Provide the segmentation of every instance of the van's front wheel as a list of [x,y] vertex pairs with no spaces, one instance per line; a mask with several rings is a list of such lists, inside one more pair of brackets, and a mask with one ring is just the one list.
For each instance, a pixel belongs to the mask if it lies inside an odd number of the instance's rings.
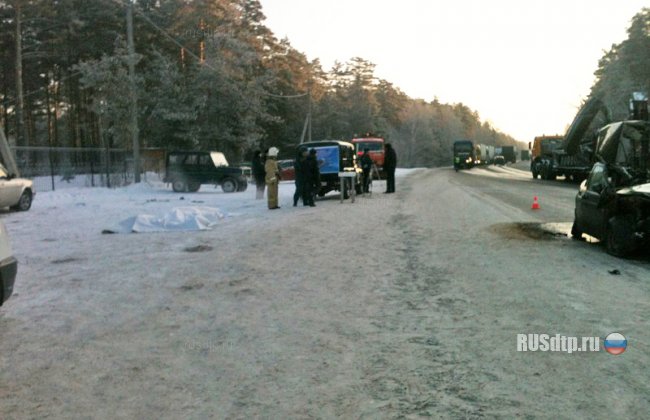
[[222,180],[221,186],[222,190],[226,193],[231,193],[237,191],[237,183],[234,179],[230,178],[228,178],[223,181]]
[[187,182],[183,179],[175,179],[172,183],[172,188],[174,192],[186,192],[188,187]]

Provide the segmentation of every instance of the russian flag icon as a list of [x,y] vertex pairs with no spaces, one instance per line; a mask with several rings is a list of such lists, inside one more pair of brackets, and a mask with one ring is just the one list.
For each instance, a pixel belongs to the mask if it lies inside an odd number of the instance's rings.
[[627,340],[622,334],[618,333],[611,333],[605,338],[604,347],[607,352],[613,355],[617,355],[621,354],[626,351],[627,344]]

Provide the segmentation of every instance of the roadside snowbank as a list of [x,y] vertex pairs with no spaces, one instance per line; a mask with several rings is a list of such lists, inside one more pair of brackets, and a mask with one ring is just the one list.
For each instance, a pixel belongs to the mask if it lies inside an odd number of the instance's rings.
[[[14,218],[29,218],[35,229],[49,229],[53,221],[66,227],[68,233],[81,238],[90,231],[101,232],[105,230],[122,233],[131,232],[164,232],[169,231],[204,230],[213,228],[227,218],[260,219],[268,216],[267,201],[255,199],[255,185],[249,184],[247,191],[235,193],[225,193],[218,187],[204,184],[199,191],[194,193],[176,193],[153,173],[148,173],[145,182],[118,188],[86,187],[72,183],[63,188],[52,191],[38,192],[31,211],[25,214],[14,214]],[[292,208],[292,198],[295,190],[294,181],[285,181],[280,183],[279,189],[280,207]],[[395,176],[402,178],[419,169],[398,169]],[[374,191],[379,192],[385,190],[385,181],[373,181]],[[337,196],[337,192],[327,194]]]

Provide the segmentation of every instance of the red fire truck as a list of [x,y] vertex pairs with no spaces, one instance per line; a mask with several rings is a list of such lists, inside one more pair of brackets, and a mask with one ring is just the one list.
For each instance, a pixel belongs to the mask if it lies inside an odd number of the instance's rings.
[[363,155],[365,148],[369,149],[369,153],[371,158],[379,171],[380,179],[385,179],[386,175],[383,169],[385,153],[384,148],[385,141],[383,138],[367,136],[369,137],[355,138],[350,141],[354,144],[358,159]]

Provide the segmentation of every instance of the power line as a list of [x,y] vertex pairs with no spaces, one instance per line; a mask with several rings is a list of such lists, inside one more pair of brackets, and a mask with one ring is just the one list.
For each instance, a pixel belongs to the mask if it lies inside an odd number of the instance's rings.
[[[164,29],[159,26],[154,22],[143,12],[134,6],[134,11],[148,23],[162,33],[165,37],[198,61],[212,70],[219,71],[206,61],[202,61],[201,58],[190,49],[181,43]],[[277,98],[290,99],[298,98],[307,96],[309,93],[307,92],[299,94],[289,95],[279,95],[266,92],[262,92],[263,95]],[[127,6],[123,0],[113,0],[123,6]]]
[[309,93],[308,92],[300,94],[290,95],[278,95],[265,92],[264,92],[261,94],[268,96],[278,98],[283,98],[290,99],[304,97],[309,95]]
[[[199,56],[197,55],[177,40],[164,29],[160,27],[145,14],[136,7],[134,7],[134,11],[147,22],[163,34],[163,35],[180,48],[184,49],[187,53],[198,61],[201,61]],[[265,92],[260,93],[265,96],[281,99],[294,99],[308,96],[310,92],[288,95],[282,95]],[[60,83],[83,74],[81,71],[77,71],[55,81]],[[27,92],[22,96],[25,98],[35,95],[42,92],[47,88],[41,86],[40,88]],[[7,105],[15,105],[17,99],[9,100],[5,98],[3,102]],[[126,7],[126,3],[122,0],[113,0],[117,3]],[[214,71],[218,70],[206,62],[202,63]]]
[[[196,59],[200,62],[201,61],[200,57],[193,52],[188,48],[182,44],[171,35],[164,29],[160,27],[148,17],[145,13],[141,11],[136,7],[133,7],[134,11],[148,23],[159,31],[167,38],[176,45],[187,52],[191,56]],[[126,8],[127,4],[122,0],[113,0]],[[213,70],[217,71],[217,69],[213,67],[207,62],[202,63]]]
[[[82,71],[79,71],[72,73],[62,78],[55,80],[59,83],[80,75],[81,75]],[[40,93],[46,89],[46,87],[40,87],[40,88],[30,91],[24,94],[23,97],[27,97]],[[4,103],[8,105],[15,105],[16,99],[11,100],[5,99]]]

